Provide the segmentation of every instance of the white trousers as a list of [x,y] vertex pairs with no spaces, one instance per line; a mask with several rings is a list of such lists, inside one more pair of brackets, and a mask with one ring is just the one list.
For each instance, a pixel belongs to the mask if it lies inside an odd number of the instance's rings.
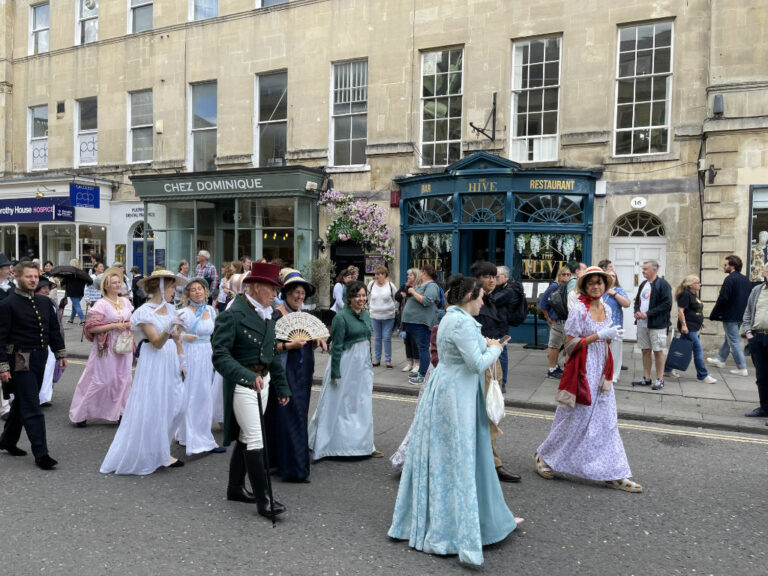
[[[239,441],[247,445],[247,450],[259,450],[264,448],[258,404],[258,392],[251,388],[237,385],[234,392],[233,405],[234,414],[240,428]],[[268,374],[264,379],[264,386],[261,392],[262,408],[266,410],[269,393],[269,383],[270,379]]]

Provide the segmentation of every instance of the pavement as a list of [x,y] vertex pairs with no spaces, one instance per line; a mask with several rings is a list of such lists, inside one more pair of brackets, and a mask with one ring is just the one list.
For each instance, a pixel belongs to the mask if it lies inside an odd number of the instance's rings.
[[[705,384],[698,381],[693,363],[681,377],[665,376],[665,388],[661,391],[653,391],[648,387],[632,387],[631,382],[642,378],[642,356],[634,342],[624,342],[623,363],[628,369],[621,372],[620,381],[615,387],[618,414],[620,418],[634,420],[768,435],[768,426],[765,418],[748,418],[743,415],[759,406],[754,367],[748,359],[749,377],[735,376],[728,372],[736,366],[729,363],[726,368],[720,369],[708,366],[709,374],[718,380],[713,384]],[[526,349],[523,344],[508,344],[509,365],[505,401],[507,406],[553,412],[556,408],[555,395],[559,381],[547,377],[547,365],[546,350]],[[394,369],[386,369],[384,364],[374,369],[374,391],[418,396],[419,386],[408,384],[408,374],[400,371],[406,364],[403,340],[393,334],[392,358]],[[80,326],[65,324],[66,343],[70,357],[84,359],[88,357],[92,344],[86,340],[80,341]],[[329,356],[316,351],[315,382],[320,385]],[[705,357],[715,355],[712,351],[705,351]]]

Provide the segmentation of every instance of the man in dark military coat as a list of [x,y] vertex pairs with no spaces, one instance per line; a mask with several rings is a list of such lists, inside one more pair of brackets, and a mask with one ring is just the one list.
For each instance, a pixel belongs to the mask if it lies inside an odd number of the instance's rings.
[[0,380],[5,391],[14,394],[10,412],[0,439],[0,449],[14,456],[23,456],[27,453],[16,446],[23,426],[30,441],[36,464],[44,470],[52,469],[58,463],[48,453],[44,416],[40,408],[39,394],[42,384],[49,345],[63,371],[67,365],[65,345],[59,327],[59,322],[49,298],[35,293],[39,278],[39,270],[35,263],[28,261],[17,264],[15,272],[17,286],[13,293],[0,301]]
[[[275,500],[270,500],[258,395],[261,395],[263,408],[267,406],[269,385],[276,386],[279,402],[284,405],[288,403],[291,394],[276,346],[275,333],[275,322],[271,319],[272,311],[271,305],[281,285],[278,280],[280,267],[274,264],[254,263],[248,276],[243,279],[245,293],[237,296],[231,306],[217,317],[212,342],[214,367],[224,378],[224,447],[234,440],[236,445],[232,453],[227,498],[232,500],[257,503],[259,514],[270,518],[285,511],[285,506]],[[247,493],[244,485],[246,470],[255,493]]]

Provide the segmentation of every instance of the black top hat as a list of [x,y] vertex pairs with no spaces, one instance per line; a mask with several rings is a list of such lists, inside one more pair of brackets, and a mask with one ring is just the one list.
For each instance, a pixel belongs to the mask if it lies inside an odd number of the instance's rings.
[[39,279],[37,286],[35,290],[36,292],[45,287],[48,286],[52,287],[52,289],[56,288],[56,284],[44,276],[40,276]]
[[11,266],[12,262],[8,259],[4,253],[0,252],[0,268],[7,266]]

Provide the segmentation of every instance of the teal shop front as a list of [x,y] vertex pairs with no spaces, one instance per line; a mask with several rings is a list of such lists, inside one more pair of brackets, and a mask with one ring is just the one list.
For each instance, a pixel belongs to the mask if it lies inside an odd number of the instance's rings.
[[247,255],[254,259],[265,258],[269,261],[280,258],[290,266],[300,269],[316,256],[318,190],[322,188],[325,176],[323,170],[297,166],[240,170],[132,176],[131,180],[139,197],[144,203],[142,229],[144,253],[150,255],[146,262],[140,260],[146,274],[158,265],[175,271],[181,259],[189,261],[193,271],[198,250],[208,250],[212,256],[211,260],[219,269],[222,262],[235,260]]
[[[575,261],[590,263],[592,248],[592,224],[595,183],[601,172],[563,169],[523,169],[519,164],[485,152],[477,152],[446,168],[444,172],[394,180],[401,187],[401,278],[405,278],[407,269],[432,264],[437,271],[439,281],[444,282],[452,273],[468,274],[473,261],[484,260],[508,267],[513,278],[522,282],[532,304],[554,279],[560,266]],[[509,331],[515,342],[531,342],[535,341],[533,314],[529,314],[525,324]],[[546,323],[539,324],[539,341],[546,337]]]

